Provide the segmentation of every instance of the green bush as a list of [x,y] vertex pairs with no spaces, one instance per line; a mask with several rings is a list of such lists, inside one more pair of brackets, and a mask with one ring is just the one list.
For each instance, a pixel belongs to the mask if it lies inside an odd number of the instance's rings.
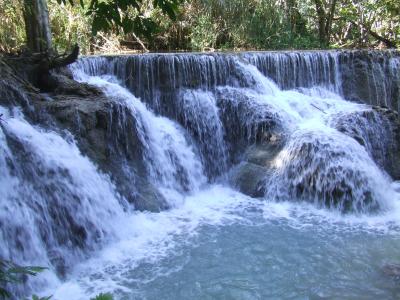
[[[4,299],[11,297],[11,293],[5,288],[6,285],[12,283],[20,283],[24,275],[35,276],[39,273],[45,270],[46,268],[34,266],[27,266],[23,267],[16,264],[10,261],[0,259],[0,285],[1,283],[0,292],[0,296]],[[39,298],[35,296],[34,300],[45,300],[50,298]]]
[[90,299],[93,300],[113,300],[113,296],[111,294],[107,293],[104,294],[102,293],[96,296],[97,297]]

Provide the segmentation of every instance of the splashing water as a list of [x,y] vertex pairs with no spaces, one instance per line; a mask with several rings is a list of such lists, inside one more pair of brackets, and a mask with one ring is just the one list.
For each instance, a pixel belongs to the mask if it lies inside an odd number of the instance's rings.
[[107,243],[115,238],[116,224],[112,221],[119,217],[123,217],[126,203],[115,191],[114,187],[107,176],[98,172],[97,168],[85,157],[80,152],[71,138],[64,138],[55,132],[43,130],[39,127],[34,127],[26,121],[19,110],[12,111],[1,107],[3,118],[0,136],[2,157],[1,166],[3,173],[0,185],[2,186],[0,200],[1,212],[1,256],[22,264],[33,264],[56,267],[61,274],[67,272],[66,266],[70,266],[84,257],[88,250],[99,249],[100,245]]
[[[385,172],[386,142],[391,139],[386,123],[377,117],[371,121],[372,110],[369,106],[348,102],[343,97],[338,55],[273,53],[268,57],[251,53],[239,55],[176,55],[111,58],[89,58],[80,60],[72,69],[76,79],[99,87],[110,100],[127,108],[135,122],[148,178],[167,200],[171,209],[157,213],[133,211],[125,199],[117,193],[114,183],[80,152],[70,134],[31,125],[19,110],[1,109],[5,120],[0,133],[0,167],[5,175],[0,179],[2,212],[0,216],[2,246],[0,254],[22,263],[50,265],[52,269],[42,283],[30,283],[44,295],[53,294],[54,299],[88,299],[101,292],[112,292],[116,299],[294,299],[356,299],[397,298],[400,294],[397,284],[386,279],[380,270],[383,264],[398,260],[400,213],[398,185]],[[265,179],[266,193],[263,199],[253,199],[229,188],[224,176],[241,158],[248,146],[262,142],[272,134],[282,135],[282,147],[271,163],[271,171]],[[373,139],[374,134],[383,137],[379,143]],[[71,269],[53,270],[69,264]],[[65,275],[61,283],[55,272]],[[11,216],[10,211],[16,211],[19,215]],[[290,76],[291,68],[297,70]]]
[[101,87],[110,99],[121,102],[129,108],[132,114],[132,118],[139,120],[137,127],[140,137],[145,149],[145,154],[144,158],[151,177],[154,183],[161,184],[165,193],[180,198],[179,194],[188,191],[197,191],[206,181],[203,171],[202,165],[185,135],[183,128],[165,117],[156,116],[150,111],[146,107],[140,100],[133,96],[129,91],[118,84],[115,78],[106,76],[106,79],[98,77],[93,77],[87,78],[88,82],[94,85]]

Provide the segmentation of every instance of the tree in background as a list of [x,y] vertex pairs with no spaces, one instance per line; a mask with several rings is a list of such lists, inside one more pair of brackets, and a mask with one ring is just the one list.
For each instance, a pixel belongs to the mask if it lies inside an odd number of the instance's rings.
[[[68,65],[74,62],[78,57],[80,48],[76,42],[71,52],[60,55],[57,52],[57,47],[53,47],[53,41],[47,0],[23,0],[23,7],[18,6],[23,11],[25,27],[27,51],[19,59],[24,60],[18,65],[25,65],[27,76],[30,80],[32,84],[44,91],[49,92],[56,89],[60,83],[52,74],[50,70]],[[142,45],[145,50],[146,48],[139,38],[135,37],[135,32],[139,32],[146,35],[151,35],[155,27],[155,23],[141,11],[144,3],[151,5],[151,9],[159,9],[161,13],[171,19],[174,19],[177,13],[179,4],[182,0],[152,0],[151,2],[144,0],[119,0],[113,1],[91,0],[89,4],[82,0],[80,0],[78,5],[72,0],[57,0],[58,5],[66,6],[68,2],[71,7],[79,6],[86,17],[90,17],[84,20],[90,24],[92,35],[89,39],[96,35],[100,30],[105,31],[115,31],[133,35]],[[6,34],[0,34],[0,37],[7,36],[7,30],[2,28],[0,32]],[[21,20],[13,20],[19,24]],[[14,0],[0,0],[12,2]],[[6,50],[8,47],[0,47]],[[70,43],[66,44],[70,47]]]
[[0,0],[0,51],[6,52],[10,52],[17,49],[21,47],[24,41],[25,37],[25,33],[24,26],[21,26],[21,20],[23,20],[23,11],[21,7],[21,2],[18,0]]
[[[395,48],[400,36],[400,2],[392,0],[342,0],[339,7],[336,30],[341,30],[341,27],[346,27],[346,33],[344,38],[356,44],[363,46],[369,46],[375,41],[382,43],[388,48]],[[338,26],[340,23],[342,26]]]
[[[52,34],[52,46],[56,52],[70,49],[75,43],[79,43],[82,53],[105,52],[117,52],[123,49],[162,51],[190,50],[237,49],[304,49],[340,47],[390,47],[399,46],[400,24],[400,1],[394,0],[228,0],[170,0],[166,1],[140,0],[97,1],[85,0],[71,3],[67,0],[41,0],[42,4],[47,4]],[[25,41],[26,35],[23,20],[23,4],[41,2],[37,0],[0,0],[0,50],[9,51],[19,48]],[[43,34],[41,38],[32,40],[46,41],[48,35]],[[38,35],[35,31],[38,27],[32,26],[34,33],[28,33],[29,36]],[[29,14],[25,13],[25,17],[29,19]]]
[[338,0],[314,0],[316,11],[318,30],[319,41],[321,46],[325,47],[329,46],[330,42],[332,25],[335,14],[336,9]]
[[[91,22],[92,32],[94,36],[100,31],[109,31],[113,29],[117,31],[121,29],[125,34],[138,32],[149,36],[154,31],[155,25],[152,19],[147,16],[141,11],[144,0],[124,0],[108,1],[91,0],[85,15],[92,16]],[[52,51],[52,37],[50,25],[48,9],[46,0],[24,0],[24,14],[27,45],[31,51],[37,52]],[[153,9],[160,9],[162,13],[173,19],[175,19],[181,0],[153,0],[151,3]],[[61,4],[65,5],[68,1],[72,6],[75,4],[73,0],[56,0]],[[85,7],[85,2],[80,0],[80,5],[83,10]]]
[[47,4],[46,0],[24,0],[24,15],[27,45],[30,50],[35,53],[48,51],[52,49],[52,36],[49,21],[49,16],[48,11]]
[[186,19],[191,31],[191,44],[192,48],[200,50],[205,48],[228,49],[268,49],[313,48],[318,47],[317,41],[310,32],[300,10],[300,3],[296,0],[234,0],[230,1],[208,0],[195,0],[190,2],[185,8],[187,15]]

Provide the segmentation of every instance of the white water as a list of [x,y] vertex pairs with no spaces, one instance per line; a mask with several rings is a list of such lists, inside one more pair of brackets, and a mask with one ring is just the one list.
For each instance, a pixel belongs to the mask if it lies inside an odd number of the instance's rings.
[[132,117],[138,121],[138,129],[141,140],[145,148],[145,159],[148,170],[153,181],[156,185],[161,185],[161,189],[172,206],[182,203],[182,194],[187,191],[198,191],[201,185],[205,184],[206,180],[204,174],[202,165],[194,150],[185,134],[184,129],[176,123],[164,117],[156,116],[141,102],[126,89],[119,84],[115,77],[105,76],[104,78],[98,77],[87,77],[83,74],[80,74],[81,80],[85,79],[91,84],[101,87],[107,96],[115,101],[119,101],[128,107],[132,113]]
[[[347,292],[357,298],[367,292],[361,289],[358,293],[351,289],[366,285],[375,288],[376,284],[369,278],[362,284],[358,281],[365,268],[374,268],[373,276],[382,276],[379,269],[384,263],[396,261],[396,251],[387,252],[394,245],[398,246],[399,210],[390,214],[372,217],[344,216],[338,213],[315,209],[315,206],[303,204],[264,202],[257,201],[223,186],[214,185],[186,199],[181,207],[157,214],[151,213],[134,213],[120,234],[121,241],[111,245],[75,269],[69,280],[58,288],[54,295],[55,299],[88,299],[100,292],[111,292],[119,299],[203,299],[224,298],[243,299],[243,294],[234,291],[237,289],[251,293],[250,299],[264,299],[269,297],[288,298],[288,294],[297,291],[288,281],[282,278],[278,280],[272,290],[265,290],[260,279],[270,277],[271,272],[270,267],[280,268],[285,259],[293,261],[285,266],[287,272],[297,272],[299,264],[307,266],[306,276],[314,280],[323,279],[323,273],[313,276],[325,262],[316,263],[314,258],[326,256],[324,243],[334,240],[352,241],[353,237],[361,235],[361,244],[346,245],[334,250],[334,254],[342,258],[344,264],[353,265],[361,270],[350,274],[338,266],[331,270],[347,276]],[[372,262],[362,249],[354,253],[354,248],[365,247],[390,236],[393,242],[389,243],[390,247],[381,244],[373,249],[376,262]],[[253,277],[252,271],[246,269],[246,263],[250,269],[257,267],[253,260],[274,257],[270,266],[259,265],[258,270],[263,276],[258,280]],[[291,253],[292,257],[286,257],[287,247],[296,241],[296,249],[306,247],[308,231],[311,236],[317,236],[311,247],[302,249],[303,253]],[[334,282],[328,282],[321,288],[328,297],[335,292]],[[211,292],[201,287],[218,283],[222,280],[224,289]],[[315,283],[305,280],[300,283],[305,290]],[[238,278],[253,285],[246,287],[238,282]],[[268,294],[274,290],[285,289],[274,296]],[[268,253],[260,250],[270,248],[273,244],[277,245]],[[385,294],[386,290],[378,285],[377,290]],[[232,247],[237,250],[230,254],[225,254]],[[352,297],[343,293],[343,299],[351,299]],[[387,292],[391,293],[394,287],[389,287]],[[239,232],[239,239],[233,234]],[[250,236],[256,233],[257,239]],[[230,232],[226,237],[225,229]],[[261,294],[252,294],[257,290]],[[371,294],[370,300],[377,294]]]
[[267,183],[267,200],[285,200],[300,199],[312,201],[317,205],[328,207],[337,207],[340,211],[350,206],[353,211],[365,213],[371,209],[379,208],[385,211],[391,210],[400,199],[398,194],[391,185],[391,180],[387,174],[378,167],[366,149],[355,140],[336,130],[333,120],[336,116],[371,110],[367,106],[353,103],[343,100],[339,96],[320,87],[295,91],[280,91],[271,81],[266,78],[253,66],[242,66],[248,69],[257,83],[257,89],[261,95],[259,99],[274,109],[279,115],[286,127],[289,137],[289,141],[282,150],[273,163],[275,171],[271,179]]
[[[397,237],[400,223],[399,196],[387,175],[377,167],[365,149],[351,138],[332,128],[332,118],[337,115],[369,109],[365,106],[344,101],[339,96],[320,87],[290,91],[282,91],[253,67],[244,66],[256,82],[257,89],[248,91],[258,102],[266,105],[279,115],[289,133],[289,142],[276,159],[276,175],[270,183],[271,190],[264,202],[252,199],[222,185],[205,185],[199,160],[192,151],[186,152],[187,172],[189,180],[201,182],[191,195],[183,197],[182,201],[171,210],[159,213],[133,213],[119,232],[120,241],[109,246],[84,263],[76,267],[69,280],[55,291],[55,299],[86,299],[100,292],[111,292],[122,299],[186,299],[190,297],[202,299],[216,296],[241,299],[247,298],[242,293],[230,294],[236,282],[229,274],[229,268],[222,275],[233,282],[212,296],[201,288],[201,283],[180,276],[188,272],[195,279],[197,272],[204,275],[203,280],[218,280],[212,277],[217,271],[207,272],[206,260],[195,266],[196,270],[186,268],[198,259],[190,254],[198,248],[211,253],[210,243],[222,251],[217,254],[222,256],[228,242],[244,248],[238,240],[222,242],[225,228],[237,228],[239,232],[243,226],[250,232],[255,228],[274,231],[274,224],[278,224],[281,231],[275,238],[280,239],[284,247],[289,247],[290,239],[285,240],[285,231],[289,231],[295,239],[308,230],[316,230],[323,235],[327,234],[346,240],[348,235],[363,235],[362,240],[374,242],[384,235]],[[335,184],[335,176],[349,180],[354,191],[362,193],[363,189],[357,186],[357,179],[368,186],[381,206],[381,213],[370,216],[363,214],[343,215],[335,210],[318,209],[321,199],[315,199],[315,205],[291,202],[290,185],[307,176],[307,172],[316,172],[324,159],[328,160],[325,176],[323,172],[316,179],[319,190],[329,189],[323,184]],[[152,126],[144,125],[147,131],[153,129],[157,132],[149,133],[154,157],[160,157],[165,166],[164,138],[154,138],[158,133],[165,134],[163,124],[169,124],[169,136],[178,142],[173,151],[187,151],[188,145],[182,135],[175,130],[180,126],[162,117],[157,117],[127,91],[115,84],[115,79],[110,83],[106,83],[103,78],[89,76],[88,81],[103,87],[108,95],[131,103],[140,114],[143,125],[150,120]],[[304,142],[314,144],[323,143],[323,151],[312,152],[313,161],[309,167],[301,168],[305,157],[293,157]],[[185,103],[190,103],[190,94],[195,104],[188,110],[192,114],[208,103],[211,96],[209,92],[196,91],[184,95]],[[167,185],[175,177],[167,171],[175,168],[168,163],[160,182]],[[350,262],[358,259],[351,250],[345,247],[336,254],[341,255]],[[260,292],[251,294],[250,299],[260,299],[271,294],[265,293],[257,287],[259,281],[253,280],[253,289]],[[315,295],[333,295],[334,286],[326,285]],[[163,286],[163,281],[172,283],[182,279],[187,284],[182,287],[178,282],[174,288]],[[314,255],[322,255],[323,244],[318,248],[318,239],[311,250]],[[290,168],[303,170],[294,178],[288,177],[287,173]],[[228,259],[233,271],[240,258],[233,255]],[[346,297],[352,296],[351,281],[361,274],[356,273],[348,276],[350,292]],[[346,175],[346,170],[356,171],[356,176],[365,176],[366,180]],[[188,295],[178,290],[194,284]],[[291,288],[281,281],[277,285],[278,290],[285,286],[289,292]],[[270,202],[274,198],[286,200],[280,203]],[[339,161],[334,158],[336,152],[340,152]],[[338,166],[340,170],[336,173],[330,169]],[[362,203],[362,194],[354,196]],[[216,122],[202,121],[208,123],[200,129]],[[306,259],[299,254],[296,259]],[[290,297],[283,292],[280,297]],[[355,207],[356,211],[364,211],[359,207]],[[207,235],[211,241],[203,241]],[[269,242],[265,241],[264,247],[268,247]],[[170,189],[180,185],[174,183]],[[338,265],[338,272],[344,271]],[[211,119],[215,116],[211,109]],[[168,261],[176,261],[172,266]],[[387,260],[393,259],[389,254]],[[220,135],[217,129],[216,138]],[[289,270],[294,266],[287,265]],[[304,286],[308,285],[305,279]]]
[[[51,267],[51,260],[56,259],[62,259],[69,264],[73,264],[78,257],[82,259],[82,252],[67,250],[73,246],[62,240],[72,231],[75,235],[82,234],[86,235],[88,248],[98,249],[100,244],[106,244],[115,238],[118,225],[113,221],[125,216],[124,208],[125,202],[116,192],[108,177],[100,173],[90,160],[81,154],[71,137],[63,137],[52,131],[47,131],[29,124],[18,109],[11,111],[1,106],[0,110],[3,115],[2,128],[0,132],[1,148],[1,168],[4,173],[0,180],[0,191],[1,223],[5,228],[2,232],[11,236],[1,235],[0,240],[2,256],[21,264],[32,264]],[[26,169],[24,173],[18,173],[22,168],[18,166],[21,158],[15,155],[8,145],[5,134],[18,142],[20,153],[26,161],[22,163]],[[39,289],[50,283],[36,282],[34,287]],[[56,277],[49,271],[46,279],[54,282]],[[33,184],[28,180],[33,176],[37,182]],[[14,252],[2,252],[10,249],[19,250]],[[52,224],[58,224],[53,229]],[[77,223],[79,227],[73,227]],[[52,197],[47,196],[51,193]]]
[[[374,162],[370,153],[354,140],[336,130],[333,121],[337,115],[367,110],[367,106],[351,103],[322,87],[283,91],[254,67],[238,63],[253,84],[252,88],[224,87],[237,90],[275,113],[284,126],[288,142],[274,161],[275,172],[268,184],[269,192],[263,200],[250,198],[221,183],[207,183],[201,151],[186,129],[173,120],[155,114],[112,76],[90,76],[74,71],[78,79],[99,86],[107,96],[129,108],[138,125],[137,129],[145,149],[146,166],[153,182],[171,205],[172,209],[158,213],[130,211],[106,175],[101,174],[89,160],[81,154],[71,137],[30,125],[18,111],[0,110],[5,116],[4,130],[21,141],[46,169],[54,170],[56,178],[64,178],[58,183],[78,197],[77,203],[68,201],[71,211],[80,223],[87,224],[88,234],[93,226],[100,236],[90,238],[106,245],[101,251],[95,242],[89,259],[84,259],[83,254],[77,254],[83,262],[74,266],[61,284],[49,270],[48,289],[38,286],[40,294],[47,295],[52,294],[54,299],[87,299],[101,292],[111,292],[119,299],[216,299],[316,298],[373,299],[377,297],[394,298],[400,293],[396,285],[383,283],[380,267],[386,262],[397,262],[396,250],[400,245],[400,201],[396,185]],[[215,149],[214,157],[217,168],[226,169],[225,145],[222,139],[224,130],[214,96],[210,91],[198,89],[183,92],[187,120],[206,136],[214,129]],[[332,185],[343,180],[350,184],[354,192],[352,205],[355,212],[344,215],[340,212],[348,197],[338,204],[329,204],[330,197],[320,199],[319,192],[332,191]],[[4,159],[0,161],[1,170],[10,170],[0,183],[7,205],[21,184]],[[42,257],[48,256],[40,238],[33,235],[28,255]],[[35,223],[29,219],[36,214],[27,208],[15,210],[26,214],[15,218],[17,222],[25,220],[35,235]],[[296,194],[295,185],[308,178],[316,183],[305,183],[312,188],[300,195]],[[4,134],[0,135],[3,157],[13,157]],[[48,265],[51,261],[20,258],[21,262],[27,261]],[[371,193],[373,201],[365,206],[364,193]],[[376,205],[380,207],[376,213],[368,215],[369,208]],[[209,114],[205,119],[195,118],[196,112],[202,116]],[[301,151],[305,144],[310,151]]]

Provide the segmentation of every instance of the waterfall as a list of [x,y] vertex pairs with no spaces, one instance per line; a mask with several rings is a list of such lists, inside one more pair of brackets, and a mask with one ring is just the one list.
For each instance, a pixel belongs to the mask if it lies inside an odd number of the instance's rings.
[[206,180],[203,173],[203,167],[194,150],[191,140],[186,136],[183,128],[178,124],[164,117],[157,116],[152,112],[137,98],[130,93],[127,89],[122,87],[115,77],[86,77],[80,73],[81,79],[84,78],[90,83],[101,88],[109,98],[127,107],[131,113],[131,117],[137,121],[137,130],[144,149],[144,160],[151,179],[153,183],[161,186],[170,192],[178,192],[183,193],[189,191],[197,191]]
[[[276,136],[285,144],[271,165],[274,174],[265,177],[266,199],[289,200],[293,199],[311,201],[324,207],[334,207],[342,211],[368,212],[389,208],[390,192],[381,194],[379,186],[386,186],[383,190],[393,192],[386,171],[394,160],[387,157],[396,150],[390,143],[395,137],[388,120],[366,106],[344,100],[341,59],[352,59],[354,53],[344,54],[337,52],[279,52],[255,53],[237,54],[171,54],[82,59],[74,68],[77,79],[82,72],[90,76],[114,76],[128,89],[146,103],[153,112],[175,120],[192,136],[209,180],[226,172],[228,168],[240,161],[246,148],[253,144],[264,144]],[[373,74],[377,76],[385,70],[380,65],[372,61]],[[393,68],[394,57],[388,52],[389,65]],[[382,136],[379,141],[373,140],[375,135]]]
[[[237,181],[249,182],[263,202],[310,203],[319,209],[364,216],[383,214],[394,209],[399,198],[393,179],[400,178],[398,116],[395,112],[370,106],[383,104],[395,110],[399,108],[400,68],[398,52],[364,53],[368,59],[364,62],[357,52],[268,52],[192,54],[155,54],[81,58],[69,68],[76,81],[96,87],[84,107],[79,107],[79,96],[57,102],[57,95],[45,95],[44,104],[29,100],[29,94],[6,82],[0,82],[0,115],[0,169],[3,175],[0,179],[0,257],[22,264],[48,266],[52,273],[42,281],[30,281],[15,294],[22,295],[69,276],[76,265],[86,260],[105,246],[120,241],[134,231],[135,239],[139,234],[140,221],[154,227],[158,215],[138,211],[171,209],[173,213],[159,217],[171,225],[191,218],[178,211],[190,200],[191,209],[196,209],[194,202],[210,197],[218,198],[218,191],[229,194],[230,199],[239,199]],[[195,216],[197,224],[207,214],[215,211],[202,207]],[[66,120],[72,110],[74,118],[70,125]],[[354,78],[364,79],[366,83],[354,82]],[[31,118],[35,113],[41,118]]]
[[56,269],[60,275],[66,275],[70,267],[85,257],[88,251],[92,251],[109,242],[115,237],[115,219],[124,215],[127,207],[125,200],[117,194],[107,175],[99,173],[96,167],[88,158],[81,154],[72,137],[68,134],[64,136],[54,131],[46,130],[28,123],[19,109],[11,110],[1,107],[3,118],[0,134],[1,154],[0,166],[2,171],[0,196],[1,214],[0,256],[23,265],[30,264],[40,265]]
[[389,208],[394,192],[388,179],[375,164],[364,148],[353,139],[328,128],[320,130],[313,127],[296,130],[293,134],[290,141],[279,154],[274,162],[275,174],[267,183],[267,198],[277,200],[287,200],[294,199],[312,201],[316,206],[329,207],[334,207],[342,211],[366,212]]
[[151,54],[132,56],[88,57],[78,62],[79,67],[89,74],[102,74],[111,73],[117,76],[137,97],[149,103],[158,111],[164,111],[170,108],[177,89],[186,88],[197,88],[212,90],[219,86],[225,85],[247,87],[252,84],[237,63],[238,61],[253,65],[265,76],[274,81],[281,89],[286,90],[298,88],[307,88],[320,86],[339,95],[348,100],[363,102],[373,105],[384,105],[396,110],[399,110],[400,81],[398,69],[400,58],[398,51],[368,51],[309,51],[247,52],[231,54],[227,53],[193,54]]

